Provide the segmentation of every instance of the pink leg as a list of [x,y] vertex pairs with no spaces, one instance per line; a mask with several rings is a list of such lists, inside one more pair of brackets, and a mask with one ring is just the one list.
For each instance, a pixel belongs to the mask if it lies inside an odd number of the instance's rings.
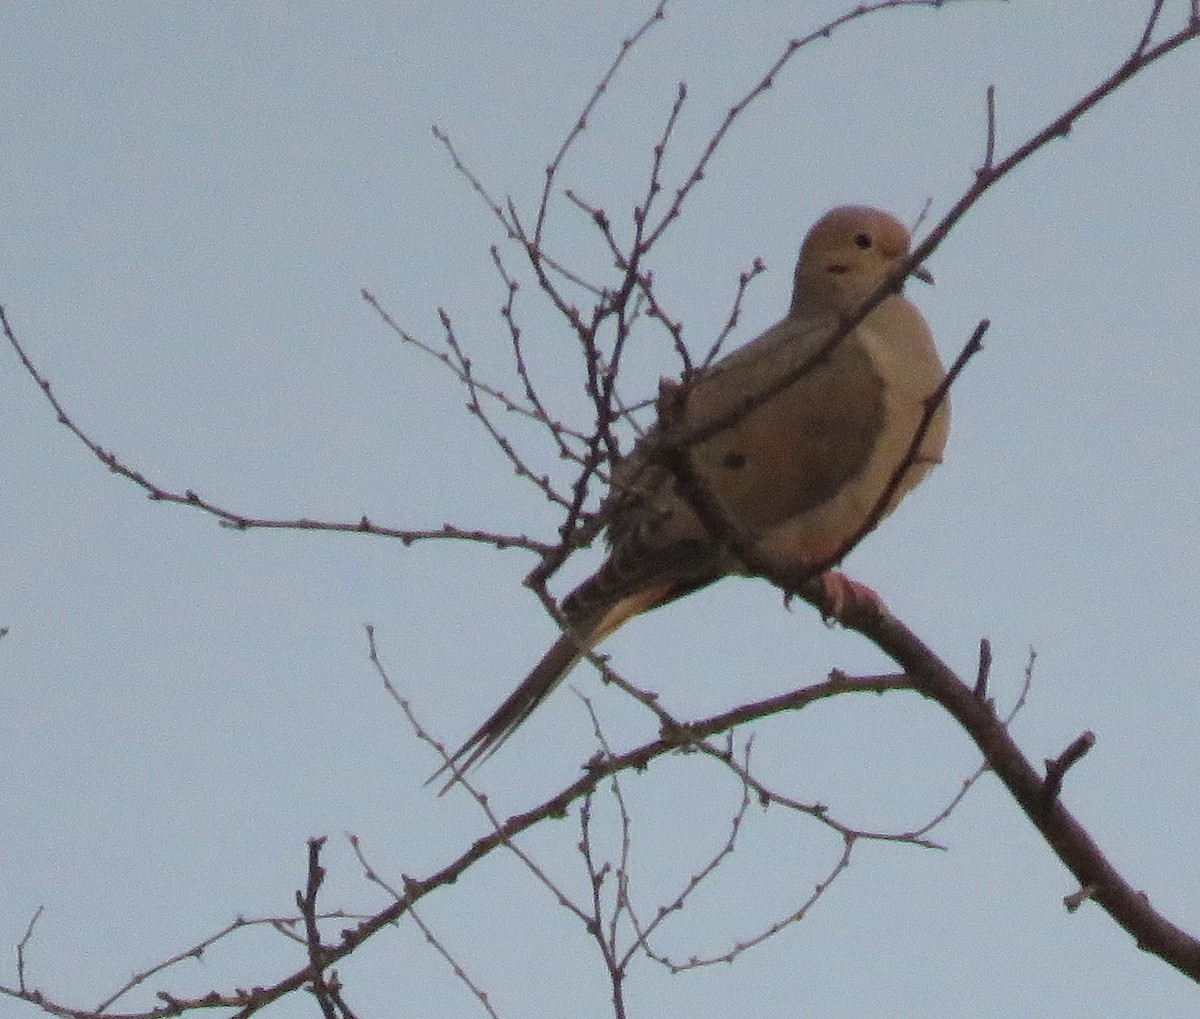
[[888,611],[880,596],[872,588],[851,579],[839,571],[829,570],[820,575],[821,600],[818,607],[826,622],[836,621],[843,622],[849,617],[866,613],[882,614]]

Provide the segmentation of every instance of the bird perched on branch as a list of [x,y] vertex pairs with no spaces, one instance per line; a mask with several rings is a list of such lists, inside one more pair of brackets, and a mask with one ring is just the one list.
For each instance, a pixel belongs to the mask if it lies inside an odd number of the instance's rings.
[[[923,315],[896,288],[836,343],[830,343],[908,257],[910,232],[890,214],[863,206],[833,208],[808,231],[799,255],[791,304],[784,318],[754,340],[659,396],[659,422],[615,469],[605,507],[609,553],[601,567],[561,602],[565,631],[526,678],[440,770],[463,770],[498,748],[589,650],[630,618],[703,587],[726,575],[753,573],[755,564],[770,563],[774,574],[817,579],[821,612],[828,618],[882,603],[874,592],[830,568],[940,460],[950,425],[946,398],[928,419],[915,456],[909,456],[929,403],[945,374]],[[671,467],[671,438],[680,437],[673,451],[683,466]],[[933,281],[920,267],[912,274]]]

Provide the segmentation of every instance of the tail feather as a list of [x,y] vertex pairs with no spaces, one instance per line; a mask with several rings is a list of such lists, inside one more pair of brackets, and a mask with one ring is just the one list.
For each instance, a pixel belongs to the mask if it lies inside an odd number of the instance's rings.
[[454,782],[457,776],[494,753],[595,645],[633,616],[661,602],[664,588],[653,587],[624,598],[606,609],[590,613],[590,618],[575,622],[573,628],[563,633],[523,681],[496,710],[447,760],[426,782],[431,783],[449,771],[453,775],[439,793],[444,793]]
[[565,677],[594,643],[589,635],[564,632],[517,688],[511,693],[493,713],[449,758],[426,782],[433,782],[448,771],[455,773],[439,792],[444,793],[453,783],[457,774],[466,771],[496,751],[516,729]]

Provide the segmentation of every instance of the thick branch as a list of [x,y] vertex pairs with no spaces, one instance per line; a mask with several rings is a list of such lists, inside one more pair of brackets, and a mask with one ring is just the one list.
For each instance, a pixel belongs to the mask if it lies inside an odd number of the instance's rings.
[[1091,897],[1137,940],[1137,946],[1158,956],[1194,980],[1200,981],[1200,942],[1152,908],[1146,895],[1138,890],[1116,871],[1087,831],[1055,795],[1047,795],[1047,783],[1017,746],[1009,732],[985,699],[980,698],[904,624],[888,613],[851,625],[879,647],[907,672],[918,691],[938,703],[963,727],[1038,831],[1083,887],[1092,888]]

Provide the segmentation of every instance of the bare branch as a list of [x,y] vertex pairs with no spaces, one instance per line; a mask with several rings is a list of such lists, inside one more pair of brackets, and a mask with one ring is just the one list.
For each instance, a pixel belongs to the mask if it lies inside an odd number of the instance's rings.
[[980,321],[939,385],[926,400],[922,417],[904,455],[872,509],[860,526],[825,562],[817,564],[816,572],[840,562],[860,541],[878,525],[905,476],[920,460],[922,444],[936,414],[947,397],[949,391],[970,359],[982,349],[982,339],[990,324],[987,319]]
[[[477,390],[491,396],[507,411],[527,417],[549,428],[557,438],[567,436],[584,443],[588,436],[546,415],[542,417],[537,406],[526,406],[510,397],[503,391],[475,377],[474,383]],[[465,384],[467,380],[459,363],[446,352],[439,350],[410,333],[398,324],[380,304],[375,296],[365,289],[360,292],[363,299],[380,317],[385,324],[405,343],[417,348],[448,368],[457,381]]]
[[739,941],[726,953],[704,957],[693,957],[685,963],[675,963],[665,958],[656,957],[673,972],[677,972],[731,962],[739,955],[759,945],[805,917],[818,900],[822,898],[831,885],[849,866],[855,842],[852,836],[844,841],[841,854],[833,866],[821,881],[817,882],[813,890],[795,910],[780,918],[752,937]]
[[[373,626],[367,625],[366,630],[368,644],[369,660],[382,680],[386,691],[399,706],[418,737],[432,747],[445,763],[449,763],[449,756],[444,744],[434,738],[419,721],[409,701],[401,695],[391,679],[379,655]],[[557,902],[580,918],[586,919],[586,915],[528,854],[506,836],[501,841],[551,893]],[[481,810],[494,832],[502,832],[502,823],[490,806],[487,795],[479,791],[468,778],[456,771],[453,779],[445,788],[458,785],[467,790]],[[406,886],[411,882],[406,876]]]
[[532,239],[534,247],[540,251],[547,214],[557,172],[575,141],[586,128],[589,116],[607,89],[613,78],[633,48],[646,34],[655,25],[664,18],[665,0],[661,0],[652,13],[630,37],[623,40],[619,52],[594,89],[582,112],[562,143],[559,150],[546,168],[543,192],[538,208],[534,232]]
[[1045,760],[1046,775],[1043,793],[1046,798],[1051,800],[1057,798],[1061,791],[1063,780],[1067,771],[1093,748],[1096,741],[1094,733],[1089,730],[1082,733],[1056,758]]
[[[911,833],[915,836],[924,836],[941,824],[951,815],[977,781],[991,769],[985,757],[982,764],[964,780],[959,790],[946,806],[928,822]],[[1032,682],[1032,669],[1035,656],[1031,653],[1025,672],[1023,684],[1016,700],[1006,716],[1001,720],[1006,729],[1025,705],[1027,696]],[[981,668],[986,660],[990,670],[990,644],[985,637],[981,643],[981,655],[980,662]],[[978,688],[979,682],[977,677],[976,688],[972,691],[978,699],[984,699]]]
[[1176,49],[1200,36],[1200,22],[1193,20],[1183,29],[1165,39],[1157,45],[1134,53],[1111,74],[1045,127],[1016,148],[990,169],[985,166],[977,171],[975,182],[954,205],[929,235],[915,247],[903,271],[905,275],[928,258],[947,236],[950,230],[975,203],[985,191],[1054,139],[1067,136],[1076,121],[1130,79]]
[[532,417],[547,428],[556,444],[560,458],[581,462],[577,454],[563,439],[564,430],[557,427],[542,400],[533,381],[523,348],[521,329],[515,318],[515,300],[520,284],[507,272],[497,247],[493,244],[490,249],[494,264],[505,285],[507,294],[505,302],[501,309],[501,316],[508,327],[516,370],[525,390],[526,397],[532,410]]
[[[668,902],[658,908],[652,921],[643,927],[638,925],[636,938],[626,951],[622,963],[626,966],[635,952],[641,949],[651,958],[666,965],[674,972],[689,967],[671,963],[666,957],[654,952],[648,940],[671,915],[683,909],[688,899],[696,889],[730,858],[735,850],[751,801],[751,784],[742,778],[740,800],[730,820],[726,840],[689,878],[677,894]],[[744,773],[749,773],[749,749],[747,749]]]
[[1075,892],[1063,897],[1063,903],[1069,913],[1074,913],[1080,906],[1094,895],[1097,889],[1095,885],[1085,885]]
[[308,878],[306,890],[295,892],[296,903],[304,920],[306,945],[310,964],[310,986],[319,1004],[325,1019],[338,1019],[338,1010],[334,1002],[335,990],[327,983],[324,973],[325,957],[317,920],[317,896],[326,873],[319,861],[320,852],[326,841],[325,836],[308,839]]
[[308,518],[269,519],[250,516],[220,505],[189,489],[182,492],[165,487],[129,465],[94,441],[69,414],[53,392],[49,382],[34,365],[13,331],[4,309],[0,305],[0,322],[5,336],[19,357],[27,373],[33,378],[56,413],[58,420],[107,468],[145,490],[150,500],[187,506],[216,517],[219,523],[236,530],[273,529],[359,533],[397,539],[407,546],[419,541],[452,539],[487,544],[499,549],[520,548],[546,555],[551,547],[527,537],[463,528],[448,523],[439,528],[426,530],[400,529],[376,525],[365,516],[354,522],[321,521]]
[[987,692],[987,685],[992,663],[992,650],[990,641],[985,637],[980,639],[979,660],[976,682],[973,691],[976,697],[981,699],[985,697]]
[[[410,905],[407,912],[432,948],[446,961],[455,977],[463,983],[492,1019],[499,1019],[498,1014],[491,1004],[488,994],[471,977],[460,960],[454,956],[417,909]],[[381,877],[378,871],[367,859],[358,835],[347,833],[347,838],[364,871],[365,878],[385,890],[393,899],[398,901],[403,898],[403,893]]]
[[725,324],[705,355],[700,365],[701,370],[711,366],[720,355],[727,340],[740,321],[742,305],[750,284],[765,271],[765,264],[762,259],[755,257],[749,269],[739,274],[738,286]]
[[556,491],[548,475],[535,473],[517,451],[505,434],[501,432],[484,409],[479,399],[479,391],[476,386],[470,358],[465,355],[458,343],[450,317],[444,309],[439,309],[439,315],[445,331],[447,345],[453,353],[468,392],[467,409],[483,426],[490,438],[512,465],[516,474],[534,484],[548,500],[570,510],[571,503]]
[[1135,59],[1140,57],[1151,43],[1155,28],[1164,4],[1164,0],[1153,0],[1153,5],[1142,35],[1132,54]]
[[751,104],[774,86],[775,78],[801,49],[821,39],[828,39],[834,31],[851,22],[890,9],[917,7],[943,8],[948,0],[880,0],[880,2],[861,4],[847,13],[829,22],[805,36],[790,40],[782,53],[753,87],[729,109],[720,125],[710,138],[705,148],[684,183],[677,191],[671,205],[657,224],[648,232],[644,244],[647,249],[654,245],[666,230],[680,215],[688,195],[704,177],[709,163],[733,125]]
[[994,84],[989,84],[986,93],[987,125],[985,154],[980,172],[987,173],[994,169],[994,163],[996,139],[996,123],[995,90]]
[[[32,937],[35,924],[42,912],[39,908],[18,947],[18,988],[0,987],[0,994],[35,1004],[49,1014],[75,1019],[157,1019],[178,1014],[189,1009],[211,1009],[215,1007],[240,1007],[247,1004],[249,992],[239,991],[223,996],[214,992],[199,999],[190,1000],[159,993],[164,1006],[140,1012],[115,1013],[111,1011],[118,1000],[153,977],[187,960],[201,960],[209,948],[243,930],[269,927],[293,941],[304,945],[304,939],[296,935],[295,930],[304,924],[303,916],[285,917],[238,918],[220,930],[188,948],[133,976],[94,1008],[72,1008],[50,1000],[44,993],[28,986],[22,980],[24,951]],[[318,913],[318,919],[350,919],[362,921],[368,917],[339,910]]]
[[16,946],[18,986],[22,994],[26,993],[27,989],[25,980],[26,964],[25,952],[33,937],[36,925],[44,911],[44,905],[39,905],[31,917],[24,934]]
[[851,624],[850,628],[867,637],[894,660],[913,678],[917,690],[943,707],[964,729],[983,753],[992,771],[996,774],[1055,853],[1072,872],[1082,886],[1095,886],[1093,897],[1117,923],[1135,937],[1140,947],[1152,952],[1194,980],[1200,980],[1200,942],[1153,909],[1144,895],[1118,873],[1085,829],[1057,797],[1047,798],[1043,779],[1012,738],[1005,723],[912,632],[888,613]]
[[[477,176],[462,160],[449,136],[434,125],[432,130],[435,137],[447,151],[451,158],[454,169],[465,177],[473,188],[482,198],[502,226],[508,239],[521,240],[523,235],[519,223],[513,215],[512,207],[506,202],[507,210],[486,189]],[[545,265],[568,281],[595,295],[600,297],[600,290],[539,249],[538,256]]]
[[634,221],[639,228],[643,227],[653,204],[662,191],[661,173],[664,156],[687,97],[687,84],[681,81],[677,88],[676,98],[672,106],[660,137],[653,149],[650,178],[646,190],[646,197],[643,203],[634,209]]

